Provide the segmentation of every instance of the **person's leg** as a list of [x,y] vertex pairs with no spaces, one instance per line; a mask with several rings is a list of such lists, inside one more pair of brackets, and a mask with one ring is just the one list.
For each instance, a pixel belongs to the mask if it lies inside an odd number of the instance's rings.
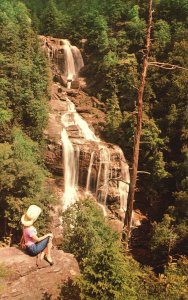
[[46,248],[41,252],[40,259],[41,260],[43,260],[46,253]]
[[52,245],[53,247],[52,240],[54,238],[50,237],[46,248],[45,249],[45,253],[47,258],[49,262],[52,262],[51,253]]
[[37,254],[42,253],[47,247],[50,237],[48,237],[42,240],[43,241],[38,242],[34,245],[36,245],[36,250]]
[[41,253],[40,259],[42,260],[42,259],[46,257],[48,262],[51,263],[52,263],[51,253],[52,245],[52,239],[54,238],[50,237],[47,237],[47,238],[35,244],[36,246],[36,251],[37,253]]

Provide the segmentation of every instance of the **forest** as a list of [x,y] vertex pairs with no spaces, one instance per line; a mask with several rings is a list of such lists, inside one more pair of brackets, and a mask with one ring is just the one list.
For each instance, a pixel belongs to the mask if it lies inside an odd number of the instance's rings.
[[[0,0],[0,94],[1,98],[0,105],[0,245],[11,239],[16,243],[20,233],[19,219],[23,212],[31,203],[40,204],[44,212],[38,228],[43,231],[45,222],[49,222],[48,211],[56,200],[52,192],[48,187],[47,180],[51,175],[45,164],[43,155],[45,144],[43,132],[48,121],[50,89],[52,78],[47,58],[41,50],[37,36],[38,34],[67,39],[79,47],[85,40],[83,56],[85,64],[82,75],[87,79],[87,93],[104,102],[107,108],[107,120],[102,137],[108,142],[117,144],[121,147],[131,168],[137,115],[137,100],[144,55],[148,17],[148,0],[81,0],[77,1],[57,0]],[[139,169],[134,207],[140,209],[148,219],[146,236],[136,228],[132,231],[129,254],[126,252],[119,236],[106,225],[101,214],[93,203],[88,200],[77,202],[62,215],[65,226],[65,242],[62,248],[74,254],[78,261],[82,275],[68,286],[62,286],[60,299],[80,300],[170,299],[188,300],[188,259],[188,163],[187,138],[188,108],[187,103],[188,79],[188,0],[153,0],[153,18],[151,34],[151,47],[149,55],[149,63],[143,100],[143,116],[139,158]],[[139,248],[139,242],[147,249],[146,257],[139,258],[134,253],[134,248]],[[78,211],[75,219],[73,211]]]

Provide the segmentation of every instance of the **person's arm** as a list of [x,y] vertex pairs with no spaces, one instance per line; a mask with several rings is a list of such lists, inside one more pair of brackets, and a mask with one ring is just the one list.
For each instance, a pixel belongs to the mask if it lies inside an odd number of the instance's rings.
[[22,248],[25,248],[25,242],[23,234],[22,235],[22,236],[20,240],[19,246]]
[[43,240],[48,237],[53,237],[53,235],[54,234],[50,233],[48,234],[47,234],[39,238],[37,235],[33,235],[32,238],[34,242],[39,242]]

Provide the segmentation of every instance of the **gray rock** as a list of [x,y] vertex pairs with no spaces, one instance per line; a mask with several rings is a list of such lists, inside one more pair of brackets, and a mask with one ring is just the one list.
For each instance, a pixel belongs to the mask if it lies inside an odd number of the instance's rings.
[[79,274],[79,269],[78,264],[76,260],[72,254],[65,253],[61,250],[53,250],[52,255],[54,261],[54,265],[50,266],[45,260],[41,261],[35,257],[31,257],[27,255],[23,252],[17,248],[12,247],[10,248],[0,248],[0,263],[7,271],[7,275],[1,283],[0,298],[1,299],[27,300],[42,299],[45,294],[52,297],[48,299],[56,299],[59,293],[59,289],[62,284],[70,278],[73,278],[74,276]]

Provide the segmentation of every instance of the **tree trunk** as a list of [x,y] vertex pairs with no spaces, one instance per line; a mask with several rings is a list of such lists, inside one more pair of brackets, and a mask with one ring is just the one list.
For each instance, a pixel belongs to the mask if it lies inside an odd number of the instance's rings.
[[128,245],[131,234],[131,226],[133,207],[135,193],[137,176],[138,169],[139,153],[140,144],[140,140],[142,125],[142,117],[143,97],[144,91],[147,73],[148,65],[148,58],[150,49],[151,39],[152,16],[152,0],[149,0],[149,14],[147,30],[146,41],[146,48],[144,52],[143,66],[142,71],[140,84],[138,92],[137,105],[137,125],[134,140],[133,156],[132,171],[131,178],[129,195],[128,199],[127,210],[125,215],[124,226],[124,237],[125,245],[126,249],[128,249]]

